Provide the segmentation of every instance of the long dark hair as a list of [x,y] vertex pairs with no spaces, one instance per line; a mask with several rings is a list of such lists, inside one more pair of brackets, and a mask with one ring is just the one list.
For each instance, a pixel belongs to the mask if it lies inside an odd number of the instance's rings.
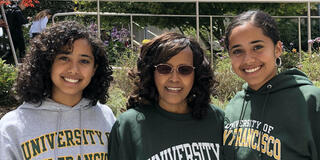
[[183,35],[176,33],[165,33],[153,39],[149,42],[143,45],[140,52],[140,56],[137,62],[137,71],[130,73],[131,77],[135,79],[135,89],[133,93],[129,98],[127,108],[134,108],[138,106],[148,106],[145,104],[151,104],[158,103],[159,94],[155,85],[154,78],[154,66],[158,64],[167,62],[171,58],[187,47],[190,47],[193,53],[193,63],[195,67],[195,77],[193,86],[190,92],[187,97],[188,108],[190,107],[192,114],[194,118],[200,119],[207,114],[208,109],[210,101],[210,95],[214,94],[214,87],[216,83],[211,67],[208,60],[206,58],[203,51],[198,42],[191,38],[188,38]]

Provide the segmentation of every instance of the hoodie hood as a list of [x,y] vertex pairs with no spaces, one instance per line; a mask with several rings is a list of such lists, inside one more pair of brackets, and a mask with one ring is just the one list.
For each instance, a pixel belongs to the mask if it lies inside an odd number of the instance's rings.
[[46,98],[45,100],[40,103],[35,104],[26,102],[24,102],[24,104],[19,107],[22,109],[28,109],[41,110],[48,111],[61,112],[75,110],[85,110],[89,108],[90,108],[90,100],[85,98],[82,98],[79,103],[72,107],[61,104],[58,103],[49,98]]
[[250,88],[248,84],[244,84],[242,91],[238,92],[225,109],[225,119],[224,144],[226,159],[239,160],[246,160],[250,159],[259,160],[278,160],[283,159],[298,160],[308,160],[306,159],[318,160],[315,145],[315,140],[314,135],[319,135],[319,132],[313,133],[310,126],[313,121],[319,126],[318,121],[315,117],[320,115],[314,112],[319,108],[320,92],[319,88],[315,87],[305,74],[297,69],[290,69],[275,76],[256,91]]
[[289,88],[298,87],[304,85],[312,85],[312,83],[304,73],[299,70],[294,68],[295,69],[290,69],[279,74],[275,76],[269,81],[256,91],[250,88],[246,82],[243,86],[243,88],[244,90],[249,93],[262,94],[277,92],[277,91]]

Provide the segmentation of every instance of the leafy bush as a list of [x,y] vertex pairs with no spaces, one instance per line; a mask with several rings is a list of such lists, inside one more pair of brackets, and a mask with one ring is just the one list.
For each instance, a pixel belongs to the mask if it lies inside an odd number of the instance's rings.
[[[282,61],[282,66],[281,68],[285,70],[287,69],[294,68],[298,67],[300,64],[300,55],[299,54],[305,54],[303,53],[299,53],[295,51],[297,50],[293,49],[290,51],[291,50],[286,51],[286,50],[282,53],[281,57]],[[302,57],[304,55],[301,56]]]
[[301,70],[305,73],[306,73],[310,80],[315,81],[320,81],[320,55],[315,53],[310,56],[306,56],[302,62],[301,65]]
[[15,67],[9,64],[6,64],[5,61],[0,58],[0,106],[13,106],[17,104],[17,102],[11,93],[10,90],[17,76],[17,71]]
[[107,102],[107,104],[112,110],[115,116],[117,116],[126,109],[126,105],[127,97],[126,99],[124,91],[119,88],[114,88],[116,87],[112,86],[111,87],[109,90],[109,94],[110,96]]
[[109,107],[111,107],[115,115],[118,115],[126,109],[126,104],[128,96],[130,95],[133,90],[134,87],[133,80],[129,79],[128,74],[129,70],[135,69],[136,62],[138,57],[137,53],[132,52],[134,53],[126,54],[119,54],[122,55],[116,59],[118,60],[114,63],[118,65],[113,67],[113,74],[114,80],[111,85],[109,92],[110,97],[107,103]]
[[230,59],[221,57],[223,58],[217,60],[219,61],[216,62],[216,66],[215,73],[216,79],[219,83],[218,87],[216,88],[217,90],[217,95],[218,96],[214,97],[223,102],[229,101],[235,94],[238,91],[242,89],[242,84],[243,86],[244,81],[240,78],[234,73],[232,72],[231,68]]
[[314,85],[320,88],[320,81],[314,81],[314,83],[313,81]]

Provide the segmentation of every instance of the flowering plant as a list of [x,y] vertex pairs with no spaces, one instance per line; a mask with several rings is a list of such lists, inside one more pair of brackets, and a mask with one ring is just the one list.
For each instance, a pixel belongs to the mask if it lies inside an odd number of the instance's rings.
[[[37,0],[22,0],[23,5],[27,7],[34,7],[34,4],[32,3],[41,3]],[[11,4],[10,0],[0,0],[0,5],[4,4],[7,5]]]

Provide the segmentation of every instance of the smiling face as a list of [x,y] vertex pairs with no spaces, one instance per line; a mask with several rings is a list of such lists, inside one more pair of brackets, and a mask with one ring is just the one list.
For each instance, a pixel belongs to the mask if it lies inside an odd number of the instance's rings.
[[166,64],[173,66],[173,72],[166,74],[160,74],[156,69],[154,72],[154,76],[155,82],[159,95],[159,105],[164,109],[170,112],[177,113],[185,113],[189,112],[186,98],[192,88],[194,80],[194,71],[188,75],[182,75],[177,72],[177,67],[181,65],[188,65],[193,66],[193,54],[190,48],[187,47],[167,61]]
[[83,90],[87,87],[91,80],[91,79],[95,72],[96,68],[94,61],[94,57],[92,53],[91,47],[89,43],[86,39],[79,39],[75,41],[74,40],[72,53],[68,54],[58,53],[54,59],[51,70],[51,78],[53,83],[52,92],[52,99],[57,102],[70,106],[76,105],[81,99]]
[[229,37],[229,54],[231,59],[232,67],[235,73],[247,82],[250,88],[257,90],[273,77],[276,75],[277,71],[275,60],[281,55],[282,50],[280,41],[276,44],[268,37],[264,35],[262,29],[256,27],[251,23],[249,22],[242,25],[235,27],[232,31]]

